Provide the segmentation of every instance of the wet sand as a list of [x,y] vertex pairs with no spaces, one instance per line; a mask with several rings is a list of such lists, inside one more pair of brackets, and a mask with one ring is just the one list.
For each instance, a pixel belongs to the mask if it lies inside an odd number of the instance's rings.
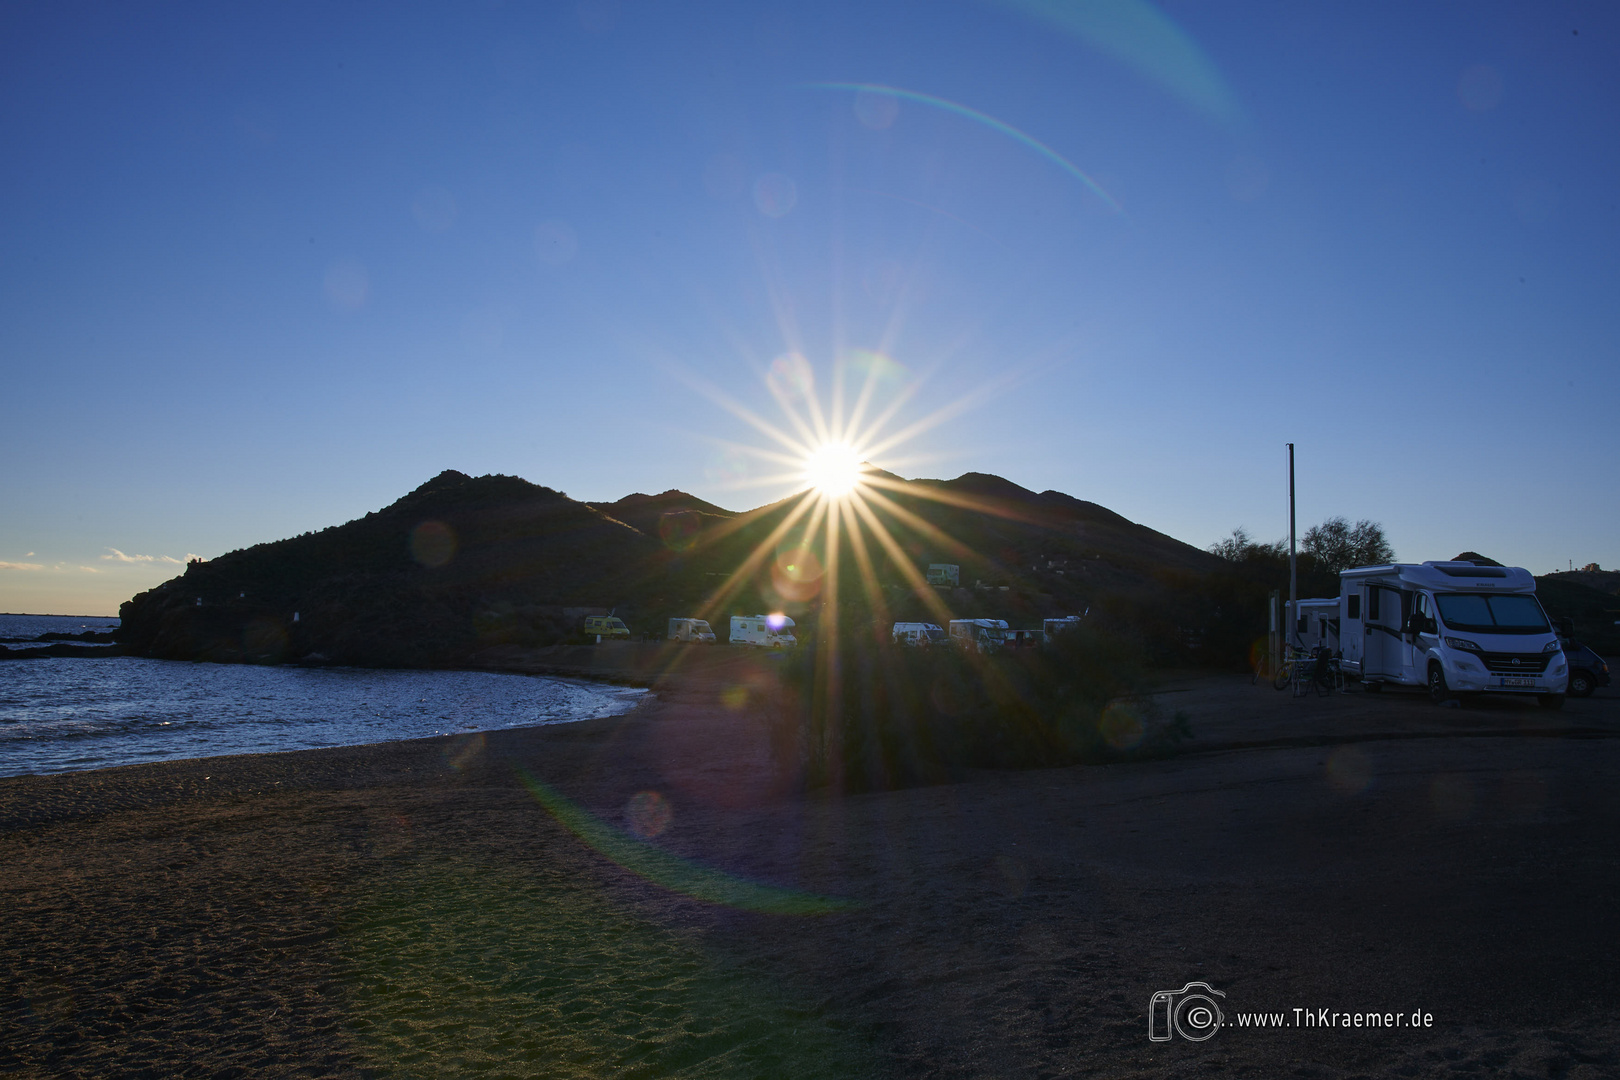
[[[1168,761],[975,775],[959,784],[844,797],[794,793],[773,764],[766,729],[773,665],[722,649],[657,684],[657,699],[623,718],[366,747],[215,759],[0,781],[0,1070],[21,1075],[760,1076],[1509,1075],[1595,1077],[1619,1074],[1620,697],[1611,689],[1552,714],[1506,700],[1453,711],[1394,693],[1297,699],[1233,676],[1188,676],[1166,685],[1162,704],[1187,714],[1195,736],[1186,753]],[[1207,1042],[1148,1041],[1149,996],[1198,979],[1223,992],[1228,1025]],[[1433,1015],[1421,1028],[1237,1028],[1235,1013],[1296,1009]],[[636,677],[633,649],[613,671]]]

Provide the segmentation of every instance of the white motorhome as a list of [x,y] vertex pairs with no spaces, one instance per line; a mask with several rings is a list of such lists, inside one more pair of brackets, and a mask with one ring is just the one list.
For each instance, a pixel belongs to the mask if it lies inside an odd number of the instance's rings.
[[1004,620],[982,619],[967,619],[963,620],[950,620],[949,633],[952,643],[961,648],[986,653],[996,651],[1004,646],[1006,638],[1007,624]]
[[731,643],[773,648],[794,647],[797,642],[792,630],[795,624],[791,618],[781,614],[761,615],[750,616],[732,616],[730,622],[730,634],[729,639]]
[[1341,572],[1340,611],[1343,668],[1360,676],[1369,691],[1385,685],[1427,686],[1435,701],[1478,692],[1536,695],[1543,708],[1562,708],[1568,676],[1567,664],[1554,630],[1536,597],[1534,576],[1522,568],[1433,561],[1420,564],[1396,564],[1358,568]]
[[1289,633],[1287,642],[1309,652],[1323,645],[1332,653],[1340,653],[1341,647],[1340,597],[1298,600],[1296,605],[1288,603]]
[[707,620],[688,618],[669,618],[667,629],[667,640],[684,642],[713,643],[717,640]]
[[892,629],[892,640],[895,644],[913,647],[927,647],[945,645],[949,640],[945,631],[935,624],[919,622],[895,622]]

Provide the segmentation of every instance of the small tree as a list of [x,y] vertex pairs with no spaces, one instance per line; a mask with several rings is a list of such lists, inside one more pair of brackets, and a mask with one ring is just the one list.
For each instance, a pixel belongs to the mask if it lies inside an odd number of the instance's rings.
[[1212,544],[1209,549],[1213,554],[1232,562],[1242,562],[1261,557],[1279,558],[1286,554],[1286,542],[1279,540],[1266,544],[1256,543],[1244,527],[1240,526],[1233,530],[1231,536]]
[[1358,566],[1375,565],[1394,562],[1394,550],[1386,539],[1381,523],[1363,519],[1351,526],[1343,516],[1329,518],[1320,525],[1308,529],[1301,540],[1302,551],[1314,559],[1319,569],[1334,574]]

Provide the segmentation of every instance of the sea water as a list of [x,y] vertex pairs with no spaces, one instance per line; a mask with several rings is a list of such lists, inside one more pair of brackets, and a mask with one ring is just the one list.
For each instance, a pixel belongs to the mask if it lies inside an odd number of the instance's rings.
[[[52,633],[79,634],[87,631],[103,633],[116,629],[121,621],[115,617],[78,617],[72,616],[0,614],[0,648],[21,649],[56,643],[35,641],[41,634]],[[102,643],[70,642],[70,644],[89,645]]]
[[[645,690],[557,678],[481,672],[272,667],[110,657],[0,661],[0,776],[56,773],[153,761],[365,744],[463,732],[576,721],[619,714],[633,709]],[[0,616],[0,637],[111,629],[118,620]],[[7,629],[21,618],[30,620],[26,628]]]

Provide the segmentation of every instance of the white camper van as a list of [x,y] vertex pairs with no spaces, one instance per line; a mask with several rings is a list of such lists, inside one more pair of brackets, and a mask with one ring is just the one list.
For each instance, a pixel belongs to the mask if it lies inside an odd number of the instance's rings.
[[927,647],[945,645],[949,640],[944,630],[935,624],[919,622],[895,622],[892,629],[892,640],[895,644],[913,647]]
[[716,638],[707,620],[691,618],[669,618],[667,628],[666,640],[675,641],[706,643],[714,643]]
[[1288,643],[1310,652],[1323,645],[1333,654],[1341,653],[1340,598],[1299,599],[1297,606],[1289,605],[1289,626]]
[[792,630],[795,624],[791,618],[781,614],[751,616],[731,616],[729,641],[733,644],[742,644],[773,648],[794,647],[797,643]]
[[1567,664],[1554,630],[1536,597],[1534,576],[1522,568],[1433,561],[1420,564],[1397,564],[1356,568],[1341,573],[1340,618],[1344,669],[1359,675],[1368,690],[1378,690],[1383,684],[1427,686],[1436,702],[1461,694],[1484,692],[1536,695],[1543,708],[1562,708],[1568,676]]
[[985,653],[996,651],[1005,644],[1007,624],[1004,620],[980,619],[950,620],[949,629],[950,640],[959,648]]

